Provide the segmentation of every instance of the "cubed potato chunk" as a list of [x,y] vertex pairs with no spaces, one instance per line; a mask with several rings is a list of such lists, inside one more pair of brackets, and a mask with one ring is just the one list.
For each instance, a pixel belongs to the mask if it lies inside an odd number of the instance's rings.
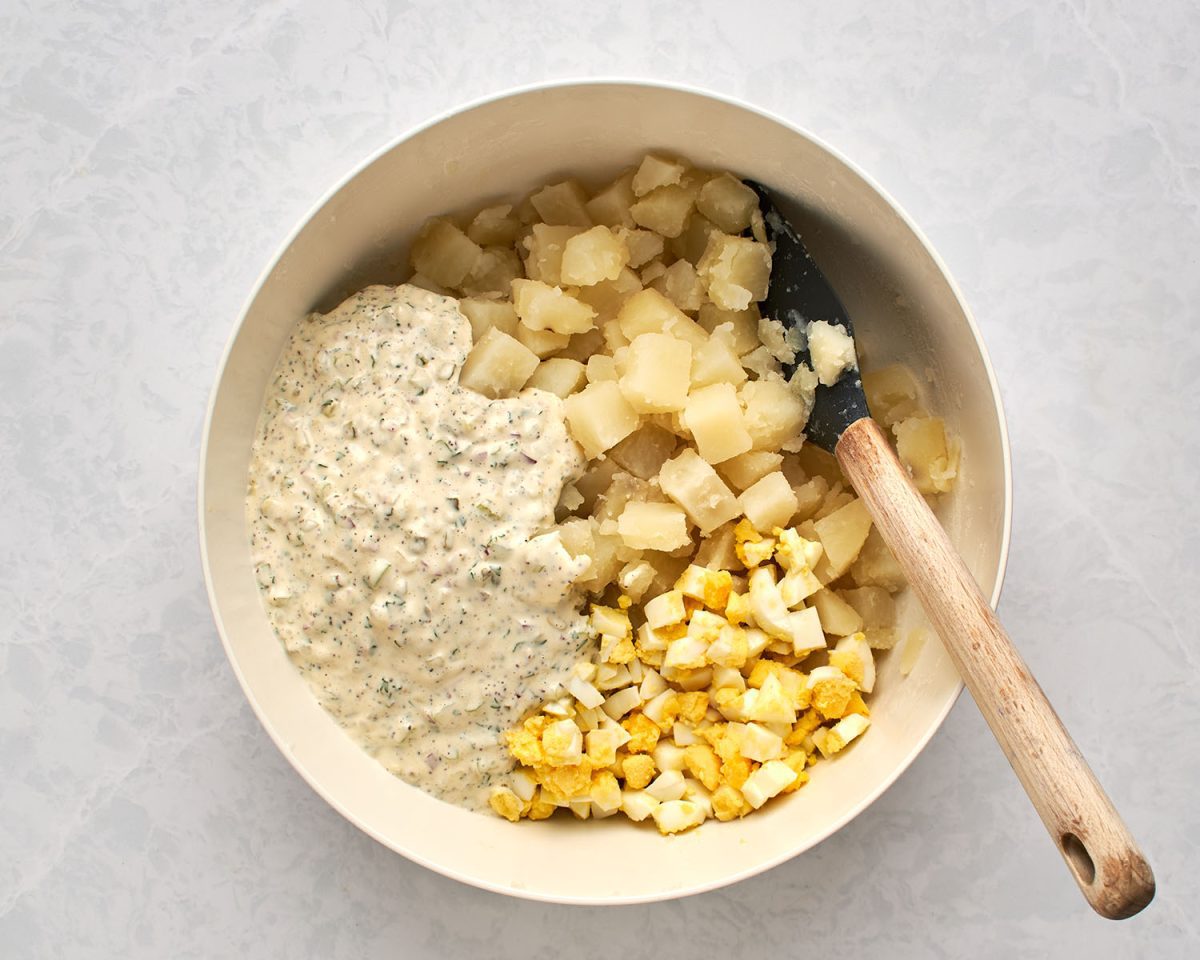
[[686,513],[674,503],[628,502],[618,520],[618,533],[627,546],[634,549],[654,550],[669,552],[688,545],[691,541],[687,528]]
[[876,586],[893,593],[903,588],[906,583],[906,578],[899,564],[879,533],[877,529],[872,528],[857,558],[852,566],[851,575],[855,583],[861,587]]
[[818,591],[808,598],[808,603],[816,609],[824,632],[835,636],[844,637],[853,634],[862,628],[863,622],[859,614],[847,603],[833,591],[827,588]]
[[821,320],[809,324],[807,332],[809,350],[813,368],[821,384],[828,386],[835,384],[846,370],[855,368],[857,364],[854,342],[844,327]]
[[546,358],[567,346],[570,339],[568,335],[558,333],[552,330],[533,330],[525,324],[519,322],[517,328],[516,339],[528,348],[540,359]]
[[880,369],[863,371],[862,380],[870,411],[876,420],[889,427],[906,418],[920,415],[920,394],[918,386],[910,370],[902,365],[894,364]]
[[741,512],[736,499],[712,467],[693,450],[686,449],[663,465],[659,475],[659,483],[663,492],[682,507],[705,535],[738,516]]
[[687,398],[683,414],[683,423],[692,434],[700,456],[710,464],[720,463],[751,449],[752,439],[746,428],[736,389],[729,383],[718,383],[703,387],[691,393]]
[[552,285],[562,284],[561,266],[567,242],[584,231],[577,226],[552,226],[544,224],[534,224],[529,235],[521,242],[526,252],[524,264],[528,277]]
[[873,521],[863,502],[858,498],[815,522],[815,528],[829,562],[834,580],[846,571],[858,556],[871,530]]
[[798,438],[806,423],[808,411],[805,405],[789,388],[786,383],[776,380],[761,380],[744,383],[738,392],[744,408],[744,419],[755,449],[778,450],[785,444]]
[[611,184],[592,197],[585,205],[586,211],[594,223],[611,227],[633,227],[634,223],[629,209],[636,200],[632,185],[635,171],[631,170],[624,173]]
[[679,160],[648,154],[643,160],[631,180],[632,189],[635,196],[642,197],[659,187],[679,183],[688,168],[686,163]]
[[614,281],[603,281],[593,285],[580,288],[576,295],[578,299],[588,304],[596,311],[598,325],[616,319],[620,310],[631,297],[643,288],[638,275],[632,270],[625,267]]
[[532,330],[550,330],[556,333],[566,335],[581,333],[591,329],[595,323],[595,311],[588,305],[567,294],[561,289],[536,280],[516,279],[511,283],[514,306],[520,323]]
[[564,398],[581,389],[586,381],[584,365],[577,361],[565,358],[557,357],[542,361],[536,369],[526,384],[527,388],[543,389],[560,397]]
[[518,322],[512,303],[488,299],[463,298],[458,301],[460,311],[468,320],[471,326],[473,342],[478,343],[487,331],[493,327],[515,338]]
[[745,491],[763,477],[780,469],[783,459],[781,454],[769,451],[752,450],[722,462],[718,468],[718,473],[737,490]]
[[587,456],[593,459],[633,432],[639,425],[638,415],[626,400],[616,382],[604,381],[588,385],[584,390],[569,397],[564,402],[565,415],[572,436],[583,448]]
[[707,218],[727,234],[740,234],[750,226],[752,213],[758,209],[758,197],[750,187],[728,173],[722,173],[705,183],[697,198],[697,208]]
[[[838,595],[850,605],[861,618],[863,627],[867,629],[886,628],[894,627],[896,619],[895,602],[890,594],[881,587],[865,586],[852,589],[839,590]],[[864,544],[864,551],[859,553],[861,559],[866,549]]]
[[596,354],[588,358],[585,369],[587,382],[592,383],[608,380],[615,381],[619,379],[615,358],[611,356],[600,354]]
[[770,276],[771,260],[770,250],[766,245],[747,238],[735,237],[722,233],[713,233],[709,240],[708,246],[698,265],[698,272],[705,283],[709,298],[718,307],[729,310],[745,310],[752,302],[763,300],[766,296]]
[[454,223],[444,218],[433,218],[425,223],[413,244],[410,254],[410,262],[415,271],[445,287],[458,287],[468,275],[482,252],[482,248],[474,242]]
[[705,217],[694,211],[688,219],[682,232],[670,241],[670,248],[676,257],[686,260],[694,265],[698,263],[707,248],[709,237],[715,232],[720,233],[719,228]]
[[635,477],[649,479],[657,475],[663,464],[670,457],[678,443],[678,438],[672,433],[655,424],[646,422],[636,431],[609,450],[608,457]]
[[634,269],[640,268],[663,254],[664,242],[661,236],[648,230],[636,229],[618,228],[615,232],[625,243],[629,253],[629,259],[628,266]]
[[732,324],[723,324],[711,331],[708,341],[694,348],[692,371],[692,385],[694,389],[716,383],[728,383],[738,386],[747,379],[747,375],[740,361],[734,345],[734,336]]
[[652,332],[665,332],[687,342],[695,349],[708,341],[708,336],[700,326],[685,314],[661,293],[654,289],[648,288],[633,295],[625,302],[617,316],[617,321],[623,334],[631,340],[640,334]]
[[571,335],[569,343],[558,355],[562,357],[584,363],[594,354],[602,349],[604,345],[603,331],[598,326],[589,330],[579,334]]
[[666,268],[661,276],[655,283],[655,287],[682,311],[693,312],[698,311],[705,301],[705,289],[694,267],[686,260],[681,259]]
[[466,232],[469,239],[481,246],[504,245],[512,245],[521,231],[522,223],[515,215],[511,204],[501,204],[480,210],[473,219]]
[[780,470],[765,475],[743,492],[739,498],[739,504],[746,517],[758,531],[770,533],[777,527],[786,527],[796,511],[797,500],[791,486]]
[[631,215],[637,224],[669,238],[679,237],[694,207],[694,201],[699,189],[682,183],[659,187],[644,196],[631,207]]
[[758,305],[752,304],[744,310],[724,310],[714,304],[705,304],[700,309],[698,316],[699,325],[710,334],[719,326],[728,323],[732,325],[732,347],[740,358],[759,348],[761,344],[758,335],[758,327],[761,317]]
[[592,226],[592,221],[586,209],[587,196],[581,185],[577,181],[569,180],[557,184],[549,185],[531,195],[530,201],[544,223],[552,225],[568,225],[588,228]]
[[569,239],[566,244],[561,263],[562,283],[579,286],[589,286],[605,280],[615,281],[629,260],[629,251],[624,241],[605,226],[596,226]]
[[939,418],[920,418],[912,417],[895,424],[894,429],[898,456],[902,462],[909,467],[914,483],[919,491],[925,494],[945,492],[951,489],[957,473],[957,460],[956,451],[952,453],[947,442],[943,421]]
[[508,296],[512,280],[523,276],[524,272],[521,260],[513,249],[505,247],[491,247],[483,249],[474,266],[460,285],[461,292],[469,296]]
[[460,385],[494,399],[513,395],[524,386],[539,364],[536,355],[512,337],[493,327],[487,331],[471,351],[463,365],[459,379]]
[[666,334],[658,333],[645,333],[634,338],[628,348],[624,371],[620,379],[620,389],[634,410],[643,413],[664,413],[682,409],[688,397],[692,350],[689,344]]
[[734,531],[735,525],[731,522],[723,525],[715,530],[707,537],[703,539],[694,559],[695,565],[714,570],[738,571],[745,568],[736,553],[736,539]]
[[813,517],[822,504],[830,489],[829,482],[822,476],[818,475],[811,478],[803,483],[792,487],[797,498],[797,506],[795,517],[799,522]]

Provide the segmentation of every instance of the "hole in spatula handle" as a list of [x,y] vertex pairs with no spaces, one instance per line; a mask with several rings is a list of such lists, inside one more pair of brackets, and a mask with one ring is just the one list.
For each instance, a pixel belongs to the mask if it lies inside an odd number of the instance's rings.
[[1068,862],[1080,880],[1085,885],[1089,885],[1093,882],[1096,872],[1094,862],[1081,840],[1074,833],[1065,833],[1061,839],[1061,844]]

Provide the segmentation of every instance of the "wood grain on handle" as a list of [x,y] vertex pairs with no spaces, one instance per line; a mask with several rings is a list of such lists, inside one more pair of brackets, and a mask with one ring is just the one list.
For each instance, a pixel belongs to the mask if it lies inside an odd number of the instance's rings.
[[879,425],[868,417],[851,424],[839,441],[835,453],[844,473],[869,510],[880,533],[893,552],[967,686],[1088,901],[1099,914],[1112,919],[1128,918],[1143,909],[1155,895],[1153,873],[1120,817],[1015,648],[964,563],[896,457]]

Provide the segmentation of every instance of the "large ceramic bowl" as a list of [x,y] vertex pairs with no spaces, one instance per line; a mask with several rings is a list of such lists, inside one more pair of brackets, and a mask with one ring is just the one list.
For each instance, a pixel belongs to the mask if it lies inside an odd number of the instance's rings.
[[901,677],[896,655],[883,658],[874,699],[872,731],[836,762],[819,764],[805,789],[740,822],[717,824],[669,839],[617,817],[596,823],[555,819],[517,825],[448,805],[393,777],[358,748],[316,702],[269,627],[252,574],[243,505],[253,430],[272,368],[293,325],[310,310],[327,309],[364,284],[403,280],[406,248],[424,218],[448,211],[467,211],[568,174],[598,181],[655,149],[755,178],[790,198],[807,243],[846,302],[867,364],[901,361],[930,376],[930,402],[963,442],[962,480],[943,508],[943,521],[984,591],[995,602],[1002,582],[1010,520],[1010,475],[1006,433],[996,385],[979,333],[944,266],[906,215],[862,172],[811,135],[762,111],[699,91],[635,83],[559,83],[510,93],[469,106],[419,128],[370,159],[316,206],[267,267],[236,326],[213,393],[202,454],[199,509],[205,574],[216,621],[230,661],[259,720],[294,767],[333,807],[377,840],[418,863],[467,883],[516,896],[577,903],[624,903],[677,897],[735,882],[809,849],[863,811],[901,774],[936,731],[962,689],[958,675],[936,642],[927,645],[910,676]]

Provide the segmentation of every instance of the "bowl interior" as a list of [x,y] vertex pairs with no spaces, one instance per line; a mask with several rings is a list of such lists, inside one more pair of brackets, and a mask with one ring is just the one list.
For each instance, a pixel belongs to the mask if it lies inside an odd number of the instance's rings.
[[865,363],[904,362],[929,379],[929,400],[964,442],[962,480],[944,506],[943,520],[984,591],[996,598],[1007,546],[1008,508],[1007,452],[1001,414],[985,355],[955,290],[934,256],[895,208],[840,158],[792,127],[739,105],[694,92],[630,84],[554,85],[506,96],[449,116],[394,145],[345,182],[304,223],[266,274],[235,333],[214,395],[202,462],[201,525],[210,595],[229,657],[256,712],[285,755],[316,790],[354,823],[400,853],[459,880],[517,895],[565,901],[622,902],[662,898],[710,888],[756,872],[814,845],[860,811],[898,776],[937,728],[961,689],[958,677],[937,642],[928,643],[911,676],[901,678],[896,654],[883,658],[874,700],[872,733],[836,762],[818,765],[805,789],[748,820],[700,830],[667,841],[618,817],[602,823],[551,822],[512,824],[447,805],[391,776],[364,754],[320,708],[269,628],[252,574],[242,506],[255,421],[273,365],[295,321],[311,309],[327,309],[366,283],[402,281],[407,243],[426,217],[508,199],[561,174],[597,183],[654,147],[758,179],[796,200],[791,211],[853,317]]

